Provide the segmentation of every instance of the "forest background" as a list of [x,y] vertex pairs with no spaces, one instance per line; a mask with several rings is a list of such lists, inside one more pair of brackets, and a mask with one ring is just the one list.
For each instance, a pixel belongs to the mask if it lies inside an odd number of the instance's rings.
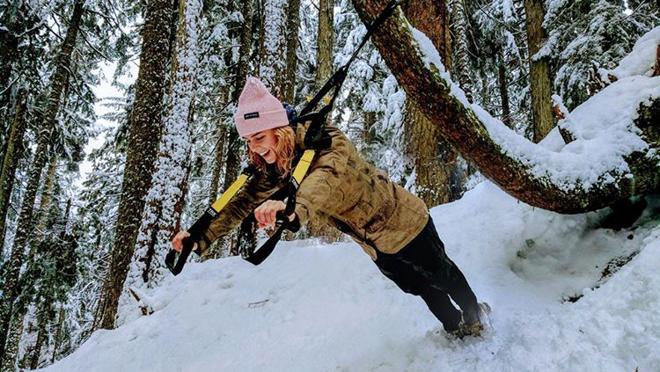
[[[234,130],[232,115],[247,75],[259,76],[277,97],[300,108],[338,67],[345,63],[366,32],[365,25],[386,4],[382,1],[314,0],[148,0],[136,2],[121,0],[7,0],[0,2],[0,134],[2,169],[0,176],[0,355],[2,371],[45,366],[71,353],[97,329],[122,325],[122,308],[139,306],[142,289],[157,287],[167,271],[162,262],[173,234],[189,225],[233,181],[245,164],[244,145]],[[482,133],[476,123],[487,121],[476,106],[533,144],[541,141],[552,132],[566,144],[579,140],[567,119],[574,110],[607,87],[629,75],[619,64],[641,42],[650,38],[657,50],[660,9],[656,1],[562,0],[405,1],[396,16],[369,42],[352,66],[330,120],[350,137],[364,156],[422,199],[431,207],[458,199],[486,177],[528,204],[569,214],[609,207],[626,215],[639,209],[640,195],[658,190],[658,168],[653,151],[657,146],[660,102],[656,94],[647,105],[636,106],[635,126],[654,147],[627,153],[628,172],[618,172],[611,162],[593,178],[583,173],[577,187],[563,187],[566,177],[537,178],[534,167],[506,159],[507,150],[488,146],[491,135]],[[245,227],[216,243],[200,260],[224,257],[252,249],[263,234]],[[343,238],[314,222],[289,240],[316,235],[330,241]],[[456,102],[430,88],[449,77],[462,92]],[[405,26],[404,16],[422,37],[414,33],[422,51],[395,32]],[[407,71],[396,60],[406,64],[408,56],[428,61],[419,70]],[[657,77],[660,70],[657,53],[648,70],[638,74]],[[108,97],[97,88],[111,82],[114,95]],[[428,63],[430,48],[436,51],[443,62]]]

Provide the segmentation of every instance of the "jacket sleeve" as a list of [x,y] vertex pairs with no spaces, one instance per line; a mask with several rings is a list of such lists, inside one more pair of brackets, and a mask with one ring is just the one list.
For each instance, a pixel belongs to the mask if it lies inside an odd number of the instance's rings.
[[332,137],[332,144],[330,148],[319,152],[309,174],[305,177],[301,183],[296,196],[296,207],[295,212],[299,226],[305,225],[314,211],[320,211],[330,215],[334,215],[338,213],[338,208],[342,205],[347,197],[345,194],[345,185],[342,185],[342,180],[345,179],[346,167],[349,152],[347,139],[342,135]]
[[277,189],[277,185],[270,181],[268,181],[266,176],[260,173],[256,173],[219,213],[217,217],[213,220],[198,242],[198,247],[195,253],[201,255],[210,245],[214,241],[226,235],[240,224],[257,207],[272,195]]

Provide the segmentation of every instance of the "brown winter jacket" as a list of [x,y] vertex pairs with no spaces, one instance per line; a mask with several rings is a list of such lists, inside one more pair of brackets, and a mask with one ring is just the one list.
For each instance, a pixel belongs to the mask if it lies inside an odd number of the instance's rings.
[[[328,126],[325,130],[332,140],[332,145],[326,150],[318,151],[312,164],[297,193],[297,203],[295,211],[300,224],[304,225],[312,214],[350,236],[375,260],[377,255],[374,249],[390,254],[398,252],[421,232],[428,220],[428,211],[424,202],[389,179],[384,173],[362,159],[357,150],[344,134],[337,128]],[[273,172],[256,172],[212,223],[199,244],[199,252],[203,252],[211,242],[225,235],[234,228],[257,207],[269,198],[285,184],[286,180],[279,179]],[[304,149],[304,137],[309,123],[296,128],[296,148]]]

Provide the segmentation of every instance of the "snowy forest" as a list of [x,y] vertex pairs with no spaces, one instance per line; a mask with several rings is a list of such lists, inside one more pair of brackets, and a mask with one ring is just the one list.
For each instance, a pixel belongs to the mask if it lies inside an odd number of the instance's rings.
[[181,276],[173,277],[163,262],[175,233],[190,226],[247,166],[246,146],[233,125],[237,101],[248,76],[258,76],[276,98],[300,110],[337,69],[343,67],[389,0],[0,0],[0,371],[43,369],[58,371],[370,370],[660,370],[660,90],[660,4],[654,0],[401,0],[353,61],[327,124],[342,129],[364,158],[426,203],[448,250],[493,309],[492,330],[481,340],[447,340],[436,334],[437,321],[409,296],[395,291],[349,238],[313,219],[297,233],[288,233],[272,257],[257,269],[239,259],[268,237],[247,223],[214,243],[199,257],[193,255]]

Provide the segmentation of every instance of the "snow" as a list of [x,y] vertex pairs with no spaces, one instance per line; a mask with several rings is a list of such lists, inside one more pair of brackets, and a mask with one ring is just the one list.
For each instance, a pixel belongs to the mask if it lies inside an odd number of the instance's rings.
[[[472,109],[488,131],[492,140],[509,156],[529,169],[534,176],[551,183],[566,191],[582,188],[585,192],[604,183],[615,183],[619,178],[632,176],[625,157],[637,151],[652,153],[648,145],[640,136],[640,130],[633,124],[639,105],[660,97],[660,77],[650,77],[638,75],[623,78],[610,85],[573,110],[559,125],[569,130],[577,140],[555,149],[543,140],[540,146],[513,131],[477,104],[471,104],[460,87],[452,81],[442,62],[438,52],[425,34],[413,28],[412,33],[419,46],[422,59],[429,69],[437,68],[439,76],[450,86],[450,93],[464,106]],[[548,137],[556,137],[558,129],[554,128]],[[634,55],[639,52],[636,48],[630,55]],[[647,35],[646,39],[656,37]]]
[[[152,306],[156,313],[139,318],[111,331],[98,331],[78,350],[45,371],[315,371],[338,370],[373,371],[485,370],[492,371],[561,371],[565,370],[640,371],[660,370],[660,273],[660,227],[649,211],[658,211],[660,200],[650,199],[650,207],[633,229],[617,231],[594,228],[603,212],[568,216],[532,208],[513,199],[489,182],[482,182],[458,201],[431,209],[431,213],[450,257],[460,266],[480,299],[491,304],[493,329],[483,338],[470,338],[462,341],[446,339],[438,323],[420,299],[403,293],[381,273],[355,243],[322,244],[314,240],[282,242],[272,256],[258,268],[235,257],[189,264],[177,278],[168,276],[161,287],[150,290],[144,301]],[[613,257],[628,256],[635,252],[639,254],[607,281],[600,280],[601,271]],[[575,303],[562,301],[568,296],[585,295]]]
[[660,25],[653,29],[641,37],[635,44],[631,53],[620,61],[619,66],[610,71],[601,69],[600,73],[601,77],[604,81],[609,81],[608,74],[615,76],[620,79],[636,75],[644,75],[651,76],[656,59],[657,48],[660,46]]

